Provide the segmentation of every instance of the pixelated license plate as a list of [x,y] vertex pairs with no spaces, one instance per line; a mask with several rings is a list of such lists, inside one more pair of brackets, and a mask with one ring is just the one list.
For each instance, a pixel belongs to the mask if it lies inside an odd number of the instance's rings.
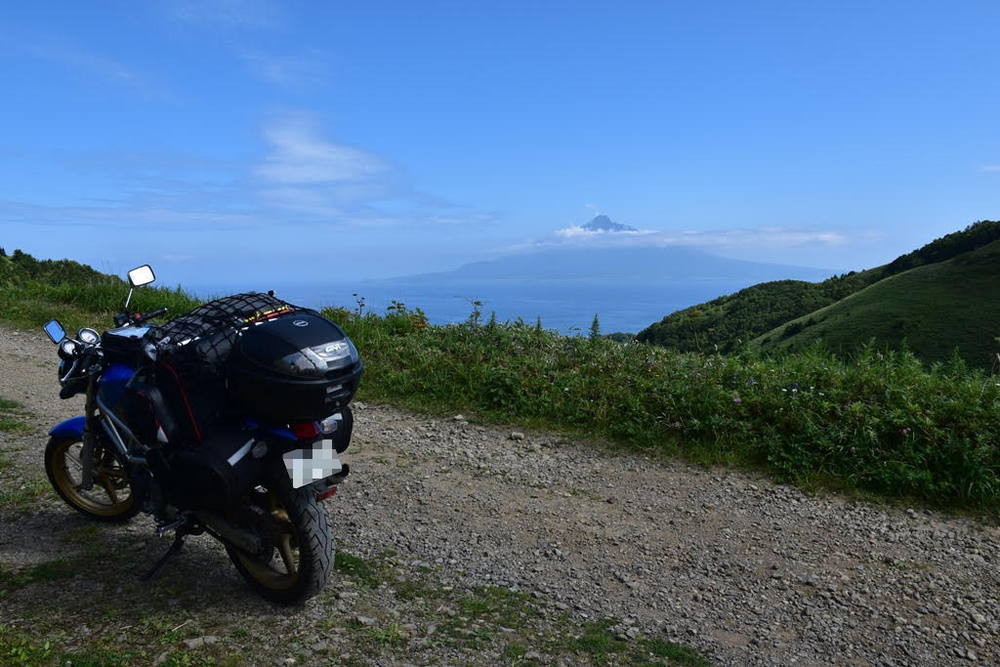
[[338,473],[342,470],[342,464],[333,445],[333,441],[329,439],[324,439],[315,442],[310,448],[291,450],[282,456],[292,483],[293,488],[298,488]]

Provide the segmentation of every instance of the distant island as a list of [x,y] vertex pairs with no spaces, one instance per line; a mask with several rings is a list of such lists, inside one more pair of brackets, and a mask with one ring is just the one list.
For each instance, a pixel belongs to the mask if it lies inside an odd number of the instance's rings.
[[[545,246],[488,260],[472,262],[450,271],[405,276],[376,281],[372,283],[413,282],[455,283],[475,281],[500,281],[523,282],[546,281],[572,281],[598,283],[615,281],[647,284],[710,281],[750,283],[785,278],[816,280],[830,276],[831,270],[755,262],[720,257],[694,248],[677,246],[590,246],[562,245],[553,247]],[[583,231],[605,233],[610,237],[638,233],[636,228],[616,222],[602,213],[580,227]]]

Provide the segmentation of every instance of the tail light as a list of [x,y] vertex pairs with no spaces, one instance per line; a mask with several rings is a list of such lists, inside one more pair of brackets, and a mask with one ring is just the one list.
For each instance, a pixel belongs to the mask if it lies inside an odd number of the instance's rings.
[[321,433],[320,427],[317,422],[300,422],[291,424],[290,425],[290,430],[300,439],[305,440],[314,438]]

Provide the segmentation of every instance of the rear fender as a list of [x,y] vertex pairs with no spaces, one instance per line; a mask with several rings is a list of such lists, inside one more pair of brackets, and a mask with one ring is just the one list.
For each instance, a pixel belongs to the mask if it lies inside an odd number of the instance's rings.
[[74,438],[82,440],[86,418],[83,416],[77,416],[64,421],[53,427],[48,433],[52,436],[64,438]]

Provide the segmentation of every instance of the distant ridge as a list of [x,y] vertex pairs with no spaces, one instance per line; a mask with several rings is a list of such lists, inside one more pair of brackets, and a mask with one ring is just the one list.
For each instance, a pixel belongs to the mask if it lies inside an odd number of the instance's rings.
[[765,351],[792,351],[819,340],[836,351],[849,352],[872,339],[882,346],[897,348],[905,345],[927,361],[946,359],[956,347],[967,362],[977,366],[989,366],[997,346],[994,340],[1000,329],[1000,221],[980,221],[961,231],[944,236],[885,265],[833,277],[818,283],[786,280],[756,284],[733,294],[672,313],[638,333],[639,340],[687,351],[731,351],[746,343]]
[[639,282],[652,285],[662,282],[726,281],[746,284],[786,277],[815,280],[831,275],[829,270],[752,262],[718,257],[693,248],[677,247],[558,247],[466,264],[448,272],[422,274],[371,282],[427,282],[520,281]]

